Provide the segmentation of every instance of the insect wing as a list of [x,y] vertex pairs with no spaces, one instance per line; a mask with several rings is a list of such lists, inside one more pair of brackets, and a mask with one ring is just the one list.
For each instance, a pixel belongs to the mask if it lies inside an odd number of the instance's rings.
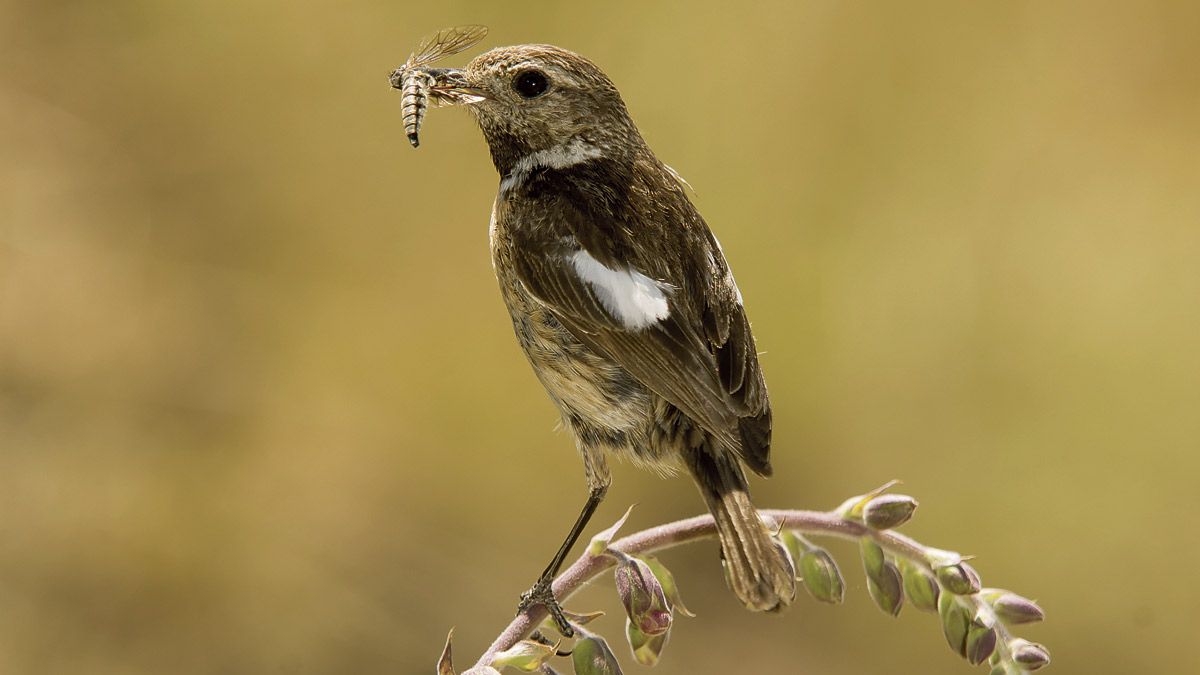
[[458,53],[465,50],[481,41],[487,35],[488,27],[481,25],[465,25],[445,29],[423,39],[409,58],[407,66],[411,68],[428,64],[450,55]]

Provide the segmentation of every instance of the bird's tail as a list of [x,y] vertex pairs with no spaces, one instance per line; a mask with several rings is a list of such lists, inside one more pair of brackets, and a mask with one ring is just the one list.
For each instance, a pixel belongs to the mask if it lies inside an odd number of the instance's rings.
[[737,459],[730,453],[699,448],[688,453],[688,467],[715,521],[721,545],[727,580],[732,590],[747,608],[753,611],[781,611],[794,600],[796,589],[795,570],[782,549],[774,541],[750,500],[746,479]]

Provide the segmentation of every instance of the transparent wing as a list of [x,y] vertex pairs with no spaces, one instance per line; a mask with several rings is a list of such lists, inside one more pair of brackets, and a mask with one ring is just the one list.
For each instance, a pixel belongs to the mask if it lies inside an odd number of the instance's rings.
[[419,66],[431,63],[447,56],[458,53],[480,42],[487,35],[488,27],[481,25],[464,25],[444,29],[422,40],[409,58],[408,63],[410,67]]

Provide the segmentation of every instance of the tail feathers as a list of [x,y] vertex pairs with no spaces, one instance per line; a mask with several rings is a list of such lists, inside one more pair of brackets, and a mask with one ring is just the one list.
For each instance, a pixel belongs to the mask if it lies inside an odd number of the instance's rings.
[[695,450],[688,465],[715,520],[722,551],[727,581],[731,589],[747,608],[753,611],[781,611],[793,601],[796,591],[795,569],[784,550],[774,541],[750,500],[744,474],[734,458],[728,456],[714,457],[703,450]]

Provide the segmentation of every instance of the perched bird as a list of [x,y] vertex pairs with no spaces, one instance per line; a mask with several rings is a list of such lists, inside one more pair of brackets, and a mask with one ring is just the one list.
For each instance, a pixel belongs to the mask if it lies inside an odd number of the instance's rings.
[[610,485],[609,457],[622,457],[665,474],[685,470],[694,480],[716,522],[729,586],[747,608],[774,612],[792,603],[796,582],[792,566],[751,504],[744,468],[770,476],[771,407],[741,295],[718,242],[688,198],[680,177],[652,153],[635,126],[616,87],[596,65],[571,51],[548,45],[522,45],[491,50],[474,59],[465,69],[438,69],[436,91],[467,105],[480,126],[501,179],[489,226],[493,264],[517,337],[533,369],[558,408],[582,455],[590,496],[571,533],[523,603],[542,602],[559,614],[548,585]]

